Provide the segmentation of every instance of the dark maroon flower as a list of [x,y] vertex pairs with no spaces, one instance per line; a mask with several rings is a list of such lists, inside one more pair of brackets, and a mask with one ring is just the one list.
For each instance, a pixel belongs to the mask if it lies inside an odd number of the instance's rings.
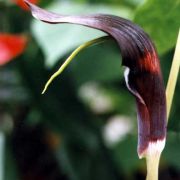
[[128,20],[115,16],[110,15],[100,14],[81,16],[65,16],[54,13],[49,12],[38,7],[25,0],[25,1],[29,6],[31,10],[34,17],[44,22],[53,24],[60,23],[70,23],[82,25],[97,29],[105,32],[111,37],[116,40],[121,52],[122,58],[122,65],[126,67],[125,73],[124,74],[127,87],[130,92],[135,96],[137,105],[138,123],[138,131],[139,135],[138,144],[138,151],[139,157],[158,153],[160,154],[163,149],[165,144],[166,130],[166,101],[165,92],[160,66],[159,59],[155,48],[152,42],[149,37],[140,27]]

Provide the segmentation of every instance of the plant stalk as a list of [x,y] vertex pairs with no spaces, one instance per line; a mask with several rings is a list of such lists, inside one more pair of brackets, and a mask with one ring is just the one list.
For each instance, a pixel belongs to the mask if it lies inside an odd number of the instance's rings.
[[149,155],[146,157],[147,169],[147,175],[146,180],[158,180],[158,174],[159,164],[161,153],[156,153],[158,154]]
[[173,96],[174,96],[175,88],[176,85],[179,72],[180,64],[180,31],[179,29],[179,33],[178,37],[175,51],[173,60],[171,68],[169,77],[166,90],[167,107],[167,122],[168,120],[172,104]]

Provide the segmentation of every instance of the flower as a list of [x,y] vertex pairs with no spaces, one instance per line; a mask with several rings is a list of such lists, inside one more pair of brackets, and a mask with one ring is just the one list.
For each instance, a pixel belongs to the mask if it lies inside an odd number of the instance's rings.
[[27,38],[23,35],[19,35],[4,33],[0,33],[0,65],[3,65],[7,63],[22,53],[23,53],[24,50],[26,46],[27,40]]
[[124,74],[126,84],[128,89],[135,97],[137,106],[138,124],[138,154],[140,158],[158,154],[160,154],[163,149],[165,144],[166,134],[166,103],[165,90],[158,56],[155,47],[152,42],[148,35],[138,26],[130,21],[116,16],[101,14],[78,16],[65,16],[50,12],[42,9],[32,4],[27,0],[25,0],[31,10],[34,17],[44,22],[53,24],[62,23],[70,23],[82,25],[90,27],[96,29],[100,30],[108,34],[111,38],[115,39],[120,49],[122,57],[122,65],[126,67]]
[[[28,10],[28,7],[23,0],[11,0],[24,10]],[[30,0],[28,1],[34,4],[38,4],[39,2],[39,0]]]

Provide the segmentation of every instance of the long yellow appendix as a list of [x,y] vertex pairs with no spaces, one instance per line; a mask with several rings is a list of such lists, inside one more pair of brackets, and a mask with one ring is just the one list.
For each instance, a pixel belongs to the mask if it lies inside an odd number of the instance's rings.
[[110,37],[108,36],[104,36],[99,38],[98,38],[87,42],[81,45],[73,51],[69,57],[67,59],[60,67],[50,78],[45,85],[44,89],[43,89],[42,93],[43,95],[46,91],[48,87],[51,83],[57,76],[61,74],[68,65],[75,57],[79,52],[86,48],[96,44],[101,43],[105,41],[110,39]]

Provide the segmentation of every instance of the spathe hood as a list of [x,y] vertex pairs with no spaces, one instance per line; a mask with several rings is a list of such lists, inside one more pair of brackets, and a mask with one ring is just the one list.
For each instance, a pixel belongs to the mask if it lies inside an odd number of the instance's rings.
[[28,0],[24,0],[30,8],[34,17],[44,22],[53,24],[62,23],[70,23],[82,25],[86,26],[103,31],[116,40],[121,52],[122,58],[122,65],[126,67],[125,73],[124,74],[127,87],[130,92],[135,96],[136,100],[137,107],[138,125],[138,151],[139,157],[143,157],[150,153],[154,153],[161,152],[163,149],[165,144],[166,130],[166,103],[165,90],[162,77],[159,60],[156,50],[151,40],[147,34],[138,26],[130,21],[116,16],[101,14],[90,15],[76,16],[66,16],[46,11],[32,4]]

